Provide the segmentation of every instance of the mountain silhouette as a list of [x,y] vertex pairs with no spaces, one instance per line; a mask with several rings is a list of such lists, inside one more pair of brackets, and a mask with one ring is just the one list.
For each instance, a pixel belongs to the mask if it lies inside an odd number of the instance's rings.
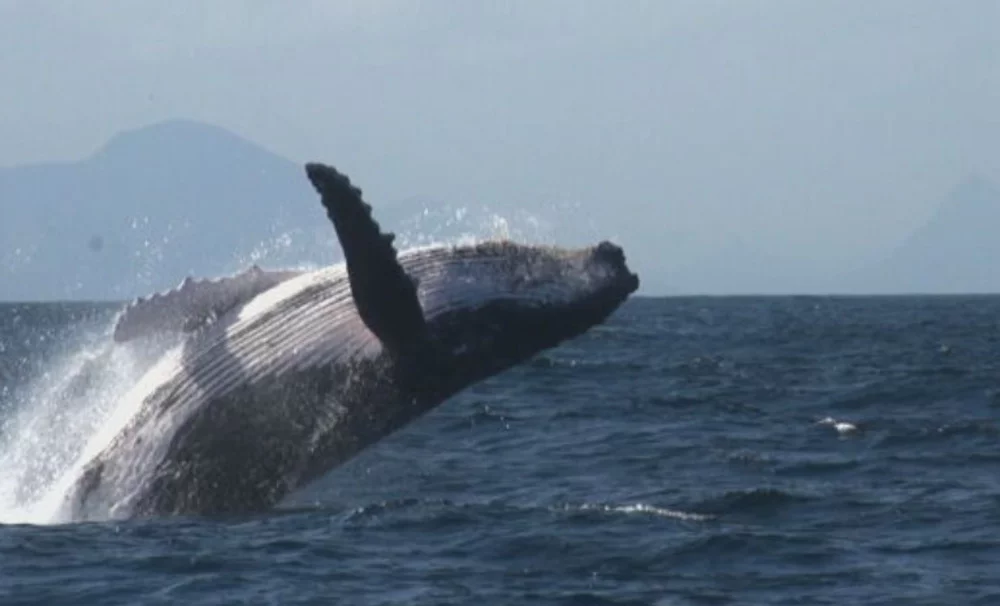
[[[301,166],[217,126],[184,120],[173,120],[118,134],[93,155],[78,162],[0,168],[0,300],[120,300],[171,287],[188,276],[201,277],[231,273],[258,262],[262,267],[314,266],[340,260],[341,253],[332,228]],[[377,217],[386,229],[398,234],[400,247],[454,241],[468,235],[505,234],[501,219],[487,208],[455,207],[417,196],[400,201],[375,201]]]
[[1000,292],[1000,238],[996,235],[1000,227],[1000,188],[983,178],[974,176],[967,179],[954,188],[927,223],[916,231],[882,261],[865,270],[856,283],[859,290],[875,293],[983,293]]
[[209,275],[235,270],[252,262],[265,249],[272,261],[285,264],[305,260],[315,239],[302,232],[302,226],[326,226],[326,219],[299,166],[221,128],[190,121],[168,121],[117,135],[93,155],[79,162],[46,164],[0,169],[0,300],[115,299],[131,297],[175,284],[188,275]]

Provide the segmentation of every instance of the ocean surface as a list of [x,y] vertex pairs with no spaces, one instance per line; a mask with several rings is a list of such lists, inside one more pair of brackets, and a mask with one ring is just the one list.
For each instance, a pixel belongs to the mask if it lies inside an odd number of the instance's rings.
[[183,518],[69,525],[47,517],[44,494],[113,410],[114,396],[127,389],[141,363],[108,350],[107,328],[116,306],[85,304],[0,304],[0,604],[659,604],[1000,604],[1000,297],[850,297],[632,299],[603,327],[461,394],[301,492],[272,514],[224,518]]

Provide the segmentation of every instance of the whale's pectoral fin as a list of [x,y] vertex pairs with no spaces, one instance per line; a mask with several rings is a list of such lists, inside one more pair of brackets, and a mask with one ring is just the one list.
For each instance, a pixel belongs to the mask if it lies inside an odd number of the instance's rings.
[[307,176],[322,197],[322,203],[333,223],[344,254],[353,298],[362,320],[388,350],[398,353],[426,340],[426,327],[415,284],[398,262],[396,251],[392,244],[395,236],[391,233],[383,233],[371,213],[371,207],[363,201],[361,191],[350,183],[349,179],[330,166],[310,162],[306,167]]
[[117,319],[113,332],[113,337],[118,343],[157,333],[181,333],[194,331],[236,306],[248,301],[258,294],[303,272],[294,270],[284,271],[263,270],[255,265],[247,270],[229,277],[217,279],[194,280],[187,278],[178,286],[171,290],[136,299],[127,305]]

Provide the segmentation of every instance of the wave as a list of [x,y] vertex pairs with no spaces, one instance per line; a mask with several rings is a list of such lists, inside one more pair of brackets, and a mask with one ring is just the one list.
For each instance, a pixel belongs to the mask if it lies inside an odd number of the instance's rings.
[[435,523],[445,520],[455,522],[466,521],[470,522],[529,517],[541,514],[552,515],[568,520],[583,519],[597,519],[601,517],[650,517],[692,522],[703,522],[716,519],[717,515],[664,507],[642,502],[620,504],[608,503],[566,503],[555,505],[510,504],[497,502],[463,503],[444,498],[432,499],[411,497],[379,501],[347,508],[340,504],[316,502],[310,505],[303,504],[292,507],[283,507],[263,515],[267,517],[323,514],[333,516],[341,516],[346,525],[367,525],[380,523],[388,520],[427,523]]
[[664,508],[642,503],[624,505],[588,504],[578,506],[577,510],[582,512],[595,511],[610,514],[639,515],[646,515],[688,521],[705,521],[715,519],[714,515]]

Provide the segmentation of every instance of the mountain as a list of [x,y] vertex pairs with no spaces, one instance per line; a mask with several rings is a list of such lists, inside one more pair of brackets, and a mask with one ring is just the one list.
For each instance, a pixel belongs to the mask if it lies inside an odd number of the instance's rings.
[[168,121],[117,135],[95,154],[79,162],[36,165],[0,169],[0,300],[121,299],[174,285],[188,275],[211,275],[238,269],[267,250],[269,260],[282,264],[301,262],[315,252],[316,237],[307,228],[321,226],[329,233],[329,226],[301,167],[218,127],[187,121]]
[[997,234],[1000,229],[1000,187],[980,177],[970,177],[953,189],[929,221],[883,259],[861,272],[853,281],[853,290],[874,293],[987,293],[1000,292],[1000,239]]

